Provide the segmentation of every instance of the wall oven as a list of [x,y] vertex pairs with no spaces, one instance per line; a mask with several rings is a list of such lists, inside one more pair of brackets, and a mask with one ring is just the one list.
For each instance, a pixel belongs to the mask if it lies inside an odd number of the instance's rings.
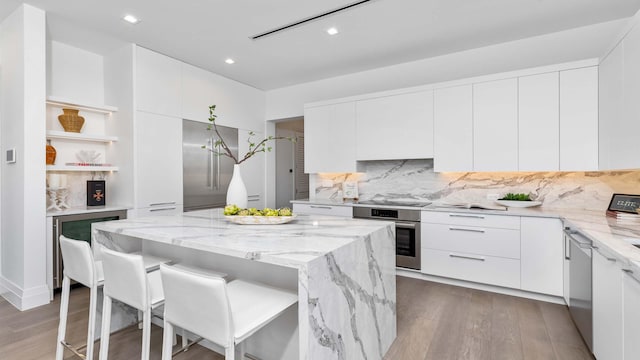
[[421,270],[421,235],[420,210],[416,209],[383,208],[364,206],[354,206],[353,213],[354,218],[370,219],[394,221],[396,225],[396,266],[417,270]]
[[53,216],[53,248],[53,289],[58,289],[62,287],[63,273],[63,265],[62,256],[59,243],[59,236],[63,235],[71,239],[87,241],[91,244],[91,224],[97,222],[109,221],[113,220],[126,219],[126,210],[117,210],[113,211],[106,211],[69,215]]

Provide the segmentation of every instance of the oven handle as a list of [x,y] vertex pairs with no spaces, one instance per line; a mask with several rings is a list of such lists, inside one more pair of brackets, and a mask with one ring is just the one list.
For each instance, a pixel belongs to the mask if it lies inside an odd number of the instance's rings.
[[415,223],[395,222],[396,228],[411,229],[416,229],[416,225]]

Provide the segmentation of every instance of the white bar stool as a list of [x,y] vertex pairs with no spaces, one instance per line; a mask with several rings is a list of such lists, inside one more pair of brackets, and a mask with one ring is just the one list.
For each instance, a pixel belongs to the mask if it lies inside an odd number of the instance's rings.
[[108,356],[110,331],[112,299],[120,301],[142,312],[143,326],[141,360],[149,360],[149,354],[152,311],[162,305],[164,301],[164,297],[160,275],[158,271],[147,273],[142,255],[121,253],[103,247],[102,252],[104,275],[104,292],[100,353],[100,360],[106,360]]
[[[56,350],[56,360],[62,360],[64,356],[64,346],[80,358],[93,359],[95,336],[95,329],[97,294],[98,288],[102,286],[104,281],[102,261],[94,261],[93,252],[88,242],[81,240],[70,239],[62,235],[60,235],[60,244],[64,266],[59,326]],[[90,288],[89,322],[88,327],[87,344],[77,348],[67,343],[65,339],[70,292],[70,283],[71,279]],[[143,259],[144,267],[146,271],[158,269],[160,264],[171,262],[168,259],[144,254]],[[86,346],[85,356],[79,352]],[[99,252],[105,247],[98,248]]]
[[[98,288],[103,285],[103,271],[101,262],[94,262],[92,251],[88,242],[79,240],[72,240],[60,235],[60,244],[64,267],[61,302],[60,309],[60,318],[57,341],[56,352],[56,360],[62,360],[64,355],[64,346],[81,358],[93,359],[93,352],[94,348],[97,293]],[[80,352],[83,347],[75,348],[65,341],[70,292],[70,283],[71,279],[75,280],[90,289],[90,295],[89,316],[86,349],[86,355],[82,355]]]
[[274,319],[297,301],[297,293],[286,290],[240,280],[235,280],[227,283],[224,278],[213,275],[205,275],[206,270],[190,269],[183,267],[169,266],[162,264],[160,268],[165,296],[164,331],[162,360],[171,360],[173,329],[176,326],[196,334],[225,348],[225,359],[234,360],[236,353],[235,346],[239,345],[240,359],[244,359],[244,345],[243,341]]

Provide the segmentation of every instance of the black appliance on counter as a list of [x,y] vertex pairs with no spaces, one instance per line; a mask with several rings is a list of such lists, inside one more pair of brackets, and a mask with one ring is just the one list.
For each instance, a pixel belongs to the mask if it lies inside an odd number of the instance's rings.
[[396,225],[396,266],[417,270],[421,270],[421,208],[430,204],[423,202],[387,201],[361,201],[359,205],[353,207],[353,217],[356,218],[381,220],[394,221]]

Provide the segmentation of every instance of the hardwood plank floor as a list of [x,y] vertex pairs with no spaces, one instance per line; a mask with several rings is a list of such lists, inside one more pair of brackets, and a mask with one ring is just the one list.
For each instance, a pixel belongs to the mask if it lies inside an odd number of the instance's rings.
[[[398,336],[384,360],[452,359],[495,360],[516,360],[520,359],[569,360],[593,359],[572,322],[566,307],[559,305],[402,277],[397,277]],[[55,358],[55,344],[57,333],[59,305],[59,296],[50,304],[25,312],[19,312],[0,297],[0,360],[43,360]],[[70,304],[67,337],[70,342],[76,344],[85,343],[89,294],[86,288],[73,289]],[[141,342],[141,331],[134,326],[112,336],[109,356],[111,360],[139,358]],[[196,345],[191,350],[176,357],[176,360],[200,359],[205,360],[221,360],[222,356]],[[152,325],[151,359],[161,359],[162,329]],[[78,359],[67,351],[64,359]],[[94,359],[98,359],[98,340]]]

